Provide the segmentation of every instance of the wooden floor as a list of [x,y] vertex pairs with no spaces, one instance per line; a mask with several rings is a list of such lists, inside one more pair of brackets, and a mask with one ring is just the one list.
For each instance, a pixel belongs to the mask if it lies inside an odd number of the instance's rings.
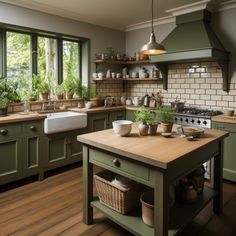
[[[95,224],[88,226],[82,223],[82,167],[77,167],[52,175],[41,182],[35,181],[22,185],[17,185],[13,188],[1,190],[0,197],[0,236],[10,235],[15,236],[51,236],[55,235],[68,236],[84,235],[85,236],[93,236],[97,235],[104,236],[127,236],[132,235],[104,217],[101,213],[95,212]],[[210,204],[198,215],[180,235],[181,236],[235,236],[236,234],[236,183],[224,182],[224,213],[220,216],[213,215],[212,210],[212,205]]]

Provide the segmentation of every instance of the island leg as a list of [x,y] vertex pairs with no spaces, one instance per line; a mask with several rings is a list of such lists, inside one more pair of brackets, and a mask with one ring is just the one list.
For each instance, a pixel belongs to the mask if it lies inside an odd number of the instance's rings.
[[154,235],[157,236],[167,236],[168,234],[169,211],[169,205],[168,201],[169,197],[169,187],[168,183],[165,178],[165,175],[161,172],[156,171],[155,176],[154,198]]
[[93,198],[93,163],[92,165],[89,161],[89,150],[88,146],[84,145],[83,146],[83,222],[86,224],[92,224],[93,222],[93,209],[90,204]]
[[213,201],[213,209],[216,214],[218,214],[222,213],[223,203],[223,183],[222,185],[223,177],[223,141],[219,141],[218,146],[219,144],[219,152],[214,158],[214,183],[213,181],[214,189],[215,189],[217,193]]

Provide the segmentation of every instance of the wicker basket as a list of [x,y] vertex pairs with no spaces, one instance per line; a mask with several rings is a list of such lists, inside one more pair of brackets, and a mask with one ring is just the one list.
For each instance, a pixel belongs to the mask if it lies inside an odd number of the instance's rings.
[[98,196],[101,203],[105,205],[122,214],[125,214],[129,212],[138,206],[140,203],[139,199],[141,194],[143,190],[142,185],[135,182],[132,183],[132,187],[130,188],[124,188],[120,186],[114,186],[111,181],[115,178],[116,174],[112,172],[105,170],[94,175],[95,183],[97,190]]

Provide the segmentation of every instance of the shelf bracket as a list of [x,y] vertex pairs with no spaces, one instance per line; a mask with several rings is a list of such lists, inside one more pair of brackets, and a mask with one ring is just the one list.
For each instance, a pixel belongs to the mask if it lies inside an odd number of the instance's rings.
[[228,92],[229,90],[229,85],[228,87],[229,81],[229,62],[225,60],[218,60],[218,63],[221,68],[222,72],[223,81],[223,85],[222,87],[223,91]]
[[159,63],[155,63],[155,65],[161,73],[162,74],[163,82],[163,89],[166,90],[168,89],[168,66],[167,64]]

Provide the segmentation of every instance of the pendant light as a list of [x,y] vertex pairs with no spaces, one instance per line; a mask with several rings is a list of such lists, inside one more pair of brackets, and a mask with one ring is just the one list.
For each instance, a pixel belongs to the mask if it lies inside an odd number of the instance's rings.
[[141,51],[142,54],[151,55],[163,54],[167,52],[166,51],[163,45],[157,43],[156,41],[155,32],[154,34],[153,17],[153,0],[152,1],[152,31],[150,37],[150,39],[148,43],[142,46]]

